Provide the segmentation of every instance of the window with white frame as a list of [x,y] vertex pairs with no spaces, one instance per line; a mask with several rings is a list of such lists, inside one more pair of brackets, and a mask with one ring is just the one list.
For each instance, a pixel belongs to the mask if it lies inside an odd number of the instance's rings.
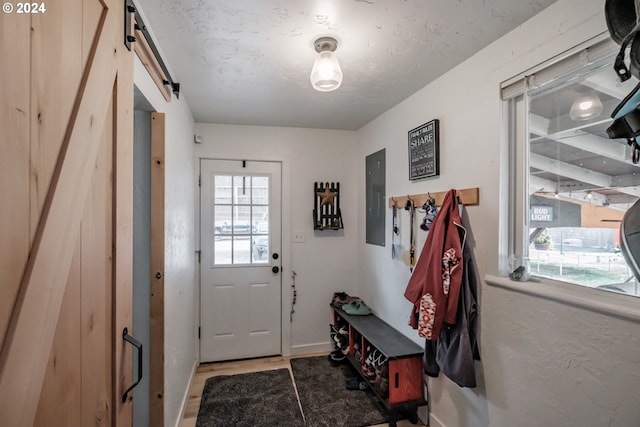
[[509,236],[509,251],[512,256],[528,258],[531,275],[633,295],[640,295],[640,286],[621,252],[619,230],[623,215],[640,197],[640,166],[631,161],[632,150],[624,140],[609,140],[606,130],[612,123],[611,112],[638,83],[635,77],[621,84],[612,65],[619,47],[608,39],[574,50],[502,85],[502,94],[509,120]]

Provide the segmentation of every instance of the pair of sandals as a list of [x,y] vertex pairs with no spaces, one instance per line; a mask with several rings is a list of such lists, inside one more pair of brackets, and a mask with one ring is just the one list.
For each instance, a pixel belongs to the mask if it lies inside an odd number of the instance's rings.
[[335,324],[337,325],[330,324],[330,336],[337,350],[342,351],[344,355],[348,354],[349,337],[348,326],[345,324]]
[[367,355],[366,359],[362,363],[362,370],[366,377],[371,380],[376,377],[376,371],[387,364],[388,358],[377,349],[371,349],[371,346],[367,346]]
[[384,397],[388,396],[389,386],[388,369],[388,365],[384,364],[377,368],[375,368],[375,378],[370,381],[371,387],[378,390],[379,394]]
[[352,315],[368,315],[372,313],[371,309],[362,301],[353,301],[352,303],[346,304],[342,306],[342,310],[346,313]]
[[334,292],[332,300],[331,305],[337,308],[342,308],[345,304],[349,304],[353,302],[361,301],[360,297],[355,296],[351,296],[344,292]]
[[372,350],[371,346],[367,346],[367,358],[362,363],[362,372],[367,379],[371,387],[377,390],[379,394],[386,397],[388,394],[389,385],[388,358],[378,350],[374,348]]

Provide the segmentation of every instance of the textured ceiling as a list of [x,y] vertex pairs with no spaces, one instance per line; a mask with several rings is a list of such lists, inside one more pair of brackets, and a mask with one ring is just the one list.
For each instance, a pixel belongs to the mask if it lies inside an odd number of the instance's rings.
[[[197,122],[356,130],[555,1],[548,0],[297,0],[137,0],[176,81],[181,83],[181,89]],[[315,55],[313,43],[320,36],[332,36],[338,40],[337,55],[345,77],[338,91],[322,93],[312,89],[309,78]]]

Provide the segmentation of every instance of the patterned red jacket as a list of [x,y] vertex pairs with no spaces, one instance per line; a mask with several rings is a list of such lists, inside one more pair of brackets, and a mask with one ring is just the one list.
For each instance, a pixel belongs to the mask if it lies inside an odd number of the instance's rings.
[[446,195],[432,225],[420,255],[406,289],[404,295],[413,305],[409,325],[418,330],[420,336],[430,340],[437,341],[443,323],[455,325],[462,274],[462,253],[463,243],[458,229],[461,225],[458,203],[455,190],[450,190]]

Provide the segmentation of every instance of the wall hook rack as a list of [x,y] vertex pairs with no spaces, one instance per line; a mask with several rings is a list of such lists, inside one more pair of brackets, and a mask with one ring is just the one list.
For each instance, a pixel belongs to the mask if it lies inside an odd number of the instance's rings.
[[[413,202],[414,206],[421,206],[428,202],[431,198],[435,199],[435,206],[441,206],[443,200],[448,191],[441,191],[439,192],[431,192],[411,195],[390,197],[388,201],[388,205],[390,208],[394,206],[402,206],[409,202]],[[479,205],[479,187],[469,188],[457,190],[458,196],[460,203],[468,206],[471,205]]]

